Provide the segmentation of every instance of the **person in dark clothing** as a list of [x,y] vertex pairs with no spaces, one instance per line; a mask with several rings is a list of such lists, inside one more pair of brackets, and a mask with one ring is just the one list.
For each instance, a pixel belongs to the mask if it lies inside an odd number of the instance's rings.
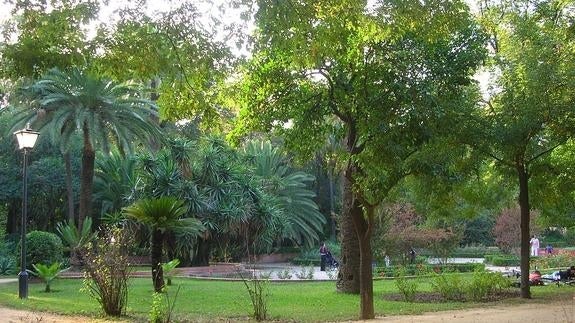
[[412,248],[410,248],[409,252],[408,252],[410,264],[411,264],[415,263],[416,255],[416,253],[414,249]]
[[325,271],[326,269],[327,258],[329,253],[329,249],[326,247],[325,243],[322,243],[319,250],[320,254],[320,269],[321,271]]

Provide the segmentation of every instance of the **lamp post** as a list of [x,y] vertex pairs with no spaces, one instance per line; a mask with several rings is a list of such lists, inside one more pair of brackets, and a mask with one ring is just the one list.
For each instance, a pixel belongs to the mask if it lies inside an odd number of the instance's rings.
[[21,230],[21,269],[19,275],[19,298],[22,299],[27,298],[28,294],[28,274],[26,270],[26,234],[27,212],[27,173],[28,153],[34,146],[39,134],[39,132],[32,131],[29,124],[27,124],[25,129],[14,132],[18,142],[19,148],[23,153],[23,186],[22,207]]

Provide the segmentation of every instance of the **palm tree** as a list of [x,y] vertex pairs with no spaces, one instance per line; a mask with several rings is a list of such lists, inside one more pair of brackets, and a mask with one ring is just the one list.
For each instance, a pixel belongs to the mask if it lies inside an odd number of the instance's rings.
[[163,272],[161,264],[163,253],[163,247],[167,233],[172,232],[184,231],[197,236],[201,234],[204,228],[200,221],[194,218],[182,218],[188,211],[184,201],[171,197],[162,197],[155,199],[146,199],[138,201],[132,205],[123,209],[124,214],[135,219],[140,222],[149,226],[152,232],[151,243],[152,278],[154,286],[155,292],[161,292],[164,286]]
[[21,89],[22,98],[41,112],[30,109],[23,109],[16,118],[14,128],[19,127],[28,122],[34,123],[34,127],[54,138],[58,138],[63,147],[68,147],[75,133],[80,132],[83,142],[78,226],[81,227],[85,217],[91,215],[92,190],[96,150],[100,148],[108,152],[111,144],[116,145],[121,152],[130,151],[135,137],[145,142],[147,138],[156,137],[159,131],[155,124],[149,121],[149,117],[156,115],[156,108],[153,102],[141,98],[141,88],[137,84],[125,83],[117,83],[76,68],[64,72],[57,69],[50,70],[38,81]]
[[317,205],[313,200],[315,193],[307,185],[315,180],[313,176],[300,171],[295,171],[288,166],[288,161],[283,152],[278,147],[273,147],[269,141],[249,141],[244,148],[244,154],[249,157],[254,167],[254,173],[260,180],[264,191],[271,195],[276,197],[280,209],[284,217],[282,232],[282,237],[287,238],[310,247],[316,244],[320,239],[318,233],[322,232],[326,219],[320,212]]

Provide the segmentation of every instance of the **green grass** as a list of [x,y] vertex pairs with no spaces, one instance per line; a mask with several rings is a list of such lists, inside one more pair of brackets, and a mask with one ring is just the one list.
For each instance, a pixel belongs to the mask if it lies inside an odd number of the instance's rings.
[[[284,282],[269,284],[269,303],[268,312],[272,319],[283,321],[309,322],[328,321],[344,321],[357,319],[359,307],[359,296],[337,293],[333,282]],[[249,297],[242,282],[200,280],[179,278],[174,280],[173,292],[179,284],[181,288],[176,304],[175,313],[178,320],[209,321],[221,319],[236,321],[247,320],[251,309]],[[68,314],[78,314],[96,317],[102,316],[98,303],[80,290],[83,281],[77,279],[60,279],[53,283],[54,293],[43,293],[43,283],[32,283],[29,287],[29,297],[26,301],[18,299],[18,288],[17,283],[0,284],[0,304],[7,307]],[[482,306],[487,304],[450,302],[438,303],[412,303],[385,301],[382,296],[387,293],[398,293],[392,280],[374,281],[375,312],[377,316],[387,315],[416,314],[426,312],[458,309]],[[131,280],[127,314],[130,320],[139,321],[146,321],[150,306],[153,289],[151,279],[136,278]],[[575,288],[565,287],[560,288],[552,286],[532,287],[534,299],[529,302],[546,302],[550,299],[571,297]],[[521,303],[521,298],[498,302],[498,305]],[[423,282],[418,290],[430,290],[429,284]]]

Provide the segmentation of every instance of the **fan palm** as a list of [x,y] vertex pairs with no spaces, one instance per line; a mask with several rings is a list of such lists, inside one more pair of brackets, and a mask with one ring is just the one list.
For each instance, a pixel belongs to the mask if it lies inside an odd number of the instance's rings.
[[152,278],[155,292],[161,292],[164,286],[163,271],[161,266],[163,251],[163,246],[167,232],[185,231],[199,236],[205,227],[195,218],[182,218],[188,211],[184,201],[171,197],[161,197],[156,199],[146,199],[138,201],[132,205],[123,209],[125,214],[150,227],[152,233],[151,244]]
[[276,197],[278,202],[278,208],[282,210],[284,217],[282,232],[283,237],[311,247],[320,239],[318,233],[322,231],[326,218],[320,213],[317,205],[313,200],[315,193],[307,188],[309,183],[315,179],[313,176],[300,171],[294,171],[288,167],[286,157],[280,149],[272,146],[269,141],[249,141],[244,148],[244,152],[250,159],[255,168],[255,174],[261,181],[266,192]]
[[101,149],[107,152],[112,144],[117,146],[121,152],[131,149],[134,137],[144,140],[151,137],[158,137],[158,129],[155,124],[149,121],[149,117],[156,114],[154,102],[140,98],[140,88],[136,84],[118,83],[90,74],[85,71],[75,68],[66,72],[55,69],[48,71],[40,80],[29,86],[23,87],[20,92],[21,96],[42,113],[30,109],[22,110],[16,119],[14,128],[21,126],[25,123],[30,122],[43,133],[47,133],[53,138],[59,137],[62,147],[68,147],[75,133],[80,132],[83,141],[81,178],[78,224],[80,228],[85,217],[91,215],[92,189],[96,150]]

